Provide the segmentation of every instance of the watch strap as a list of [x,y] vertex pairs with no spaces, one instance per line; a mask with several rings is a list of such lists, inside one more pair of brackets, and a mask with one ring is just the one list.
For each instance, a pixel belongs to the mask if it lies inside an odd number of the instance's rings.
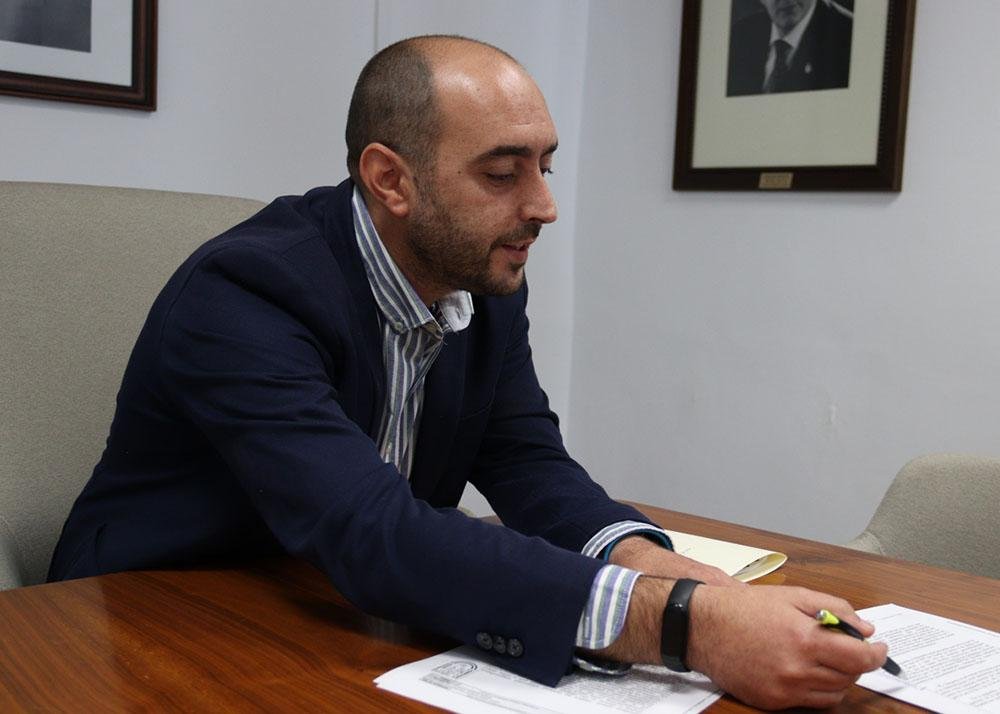
[[669,669],[676,672],[686,672],[690,671],[686,664],[686,660],[689,624],[689,601],[696,586],[704,583],[695,579],[681,578],[676,581],[670,593],[662,618],[660,650],[663,663]]

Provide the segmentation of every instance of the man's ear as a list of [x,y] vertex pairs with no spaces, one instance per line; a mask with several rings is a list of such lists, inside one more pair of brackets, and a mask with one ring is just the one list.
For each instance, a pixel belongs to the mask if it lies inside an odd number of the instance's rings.
[[412,209],[415,196],[414,183],[412,173],[406,161],[393,150],[381,143],[371,143],[365,147],[359,159],[359,177],[371,199],[380,204],[397,218],[406,218]]

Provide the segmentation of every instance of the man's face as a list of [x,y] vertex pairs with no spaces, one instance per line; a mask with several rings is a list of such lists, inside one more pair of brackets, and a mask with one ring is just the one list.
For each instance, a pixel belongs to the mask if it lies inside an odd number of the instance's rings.
[[535,84],[518,68],[494,60],[489,66],[439,71],[437,88],[442,114],[442,131],[433,167],[417,173],[418,199],[408,223],[407,238],[422,285],[438,291],[466,290],[480,295],[506,295],[517,291],[522,285],[529,248],[544,224],[556,220],[556,207],[544,176],[549,171],[556,142],[555,130],[543,99]]
[[786,33],[793,29],[805,16],[810,10],[817,0],[760,0],[771,18],[772,22],[782,33]]
[[496,233],[501,229],[461,208],[448,208],[442,191],[434,184],[425,182],[422,192],[423,202],[411,220],[409,238],[411,249],[421,264],[423,273],[437,285],[446,290],[462,289],[480,295],[507,295],[517,291],[522,285],[529,246],[539,234],[541,223],[525,223],[520,227],[501,234]]

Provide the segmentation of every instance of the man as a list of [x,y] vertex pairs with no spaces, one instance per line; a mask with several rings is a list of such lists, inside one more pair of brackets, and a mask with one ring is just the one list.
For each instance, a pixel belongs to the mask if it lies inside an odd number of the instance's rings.
[[734,96],[840,88],[848,87],[853,23],[852,14],[832,0],[759,0],[764,9],[733,21],[730,38],[727,96]]
[[[49,574],[58,579],[136,568],[184,566],[288,551],[316,563],[346,597],[366,611],[476,644],[506,668],[554,685],[574,659],[584,667],[613,670],[617,663],[661,661],[660,617],[671,594],[691,611],[664,640],[675,667],[685,663],[709,674],[738,697],[767,706],[834,704],[860,673],[880,665],[886,648],[827,633],[811,617],[818,608],[832,609],[870,635],[846,602],[826,595],[782,588],[751,588],[672,552],[664,535],[635,510],[612,501],[566,453],[533,369],[527,337],[525,267],[530,245],[557,213],[546,180],[558,140],[542,95],[521,65],[495,48],[458,37],[420,37],[398,43],[377,54],[361,72],[347,121],[349,181],[280,200],[201,248],[175,273],[153,306],[125,374],[106,451],[70,515]],[[454,509],[468,480],[484,493],[506,526],[485,524]]]

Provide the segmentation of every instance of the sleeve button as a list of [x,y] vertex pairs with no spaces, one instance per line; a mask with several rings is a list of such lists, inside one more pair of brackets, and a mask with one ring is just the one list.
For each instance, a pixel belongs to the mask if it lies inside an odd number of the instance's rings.
[[519,639],[511,638],[506,643],[507,654],[515,658],[519,657],[523,654],[524,650],[523,646]]
[[505,654],[507,651],[507,644],[505,639],[500,636],[494,637],[493,648],[494,651],[499,654]]
[[492,650],[494,645],[493,638],[486,632],[479,632],[476,636],[476,641],[479,647],[485,650]]

